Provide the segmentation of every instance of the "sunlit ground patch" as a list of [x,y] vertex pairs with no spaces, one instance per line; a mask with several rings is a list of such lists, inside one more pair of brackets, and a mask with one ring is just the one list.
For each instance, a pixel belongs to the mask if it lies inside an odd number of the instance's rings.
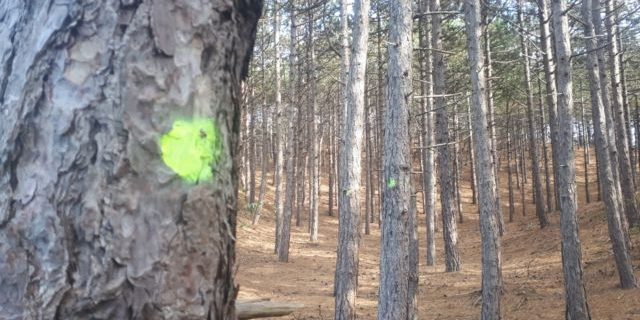
[[190,121],[186,120],[176,120],[173,124],[172,129],[160,138],[160,144],[161,151],[163,162],[184,180],[191,183],[205,182],[211,180],[213,176],[212,167],[215,163],[220,153],[220,146],[218,132],[215,127],[213,121],[206,119],[194,119]]

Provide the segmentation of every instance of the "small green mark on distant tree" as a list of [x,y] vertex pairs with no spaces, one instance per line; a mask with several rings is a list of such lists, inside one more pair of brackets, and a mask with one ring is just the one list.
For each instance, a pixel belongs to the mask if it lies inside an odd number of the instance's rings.
[[213,175],[212,170],[212,166],[218,159],[220,152],[220,146],[218,134],[212,121],[208,119],[195,119],[191,121],[183,120],[175,121],[171,130],[160,138],[160,145],[163,162],[184,180],[191,183],[196,183],[211,180]]
[[389,189],[392,189],[396,187],[397,186],[397,182],[395,178],[390,178],[388,181],[387,185]]

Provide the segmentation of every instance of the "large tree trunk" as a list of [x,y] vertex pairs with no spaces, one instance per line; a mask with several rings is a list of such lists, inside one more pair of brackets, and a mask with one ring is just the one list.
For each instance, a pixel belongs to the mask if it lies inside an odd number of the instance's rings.
[[[99,4],[68,0],[63,6],[46,1],[13,1],[0,4],[3,28],[0,32],[0,106],[3,118],[0,130],[0,249],[0,319],[235,319],[235,236],[238,179],[237,164],[240,123],[241,80],[245,76],[261,2],[183,1],[162,2],[109,0]],[[206,147],[199,150],[206,161],[186,172],[176,165],[168,146],[177,144],[176,131],[196,133],[182,138]],[[180,20],[170,14],[179,9]]]
[[390,17],[388,55],[388,86],[384,128],[383,173],[385,184],[382,197],[383,217],[381,234],[380,281],[378,312],[378,319],[412,320],[415,299],[409,289],[411,284],[409,255],[411,230],[410,212],[411,190],[411,163],[409,133],[409,108],[412,102],[412,74],[411,70],[412,52],[412,2],[407,0],[394,0],[389,3]]
[[557,64],[557,88],[558,126],[557,137],[558,145],[556,166],[558,174],[557,186],[559,191],[562,258],[566,303],[565,319],[580,320],[591,319],[588,307],[582,269],[582,257],[581,246],[578,233],[578,222],[576,212],[577,207],[575,173],[575,163],[573,147],[573,95],[572,91],[571,48],[567,15],[565,2],[561,0],[552,0],[552,12],[555,37],[555,49]]
[[[438,174],[440,178],[440,192],[443,226],[443,235],[445,251],[445,264],[447,272],[459,271],[460,267],[460,259],[457,246],[458,239],[456,218],[457,216],[457,207],[455,201],[455,194],[453,180],[452,154],[448,124],[448,117],[445,102],[445,72],[444,57],[442,53],[441,30],[441,17],[439,13],[432,16],[432,35],[433,65],[434,71],[433,75],[435,103],[436,114],[435,121],[437,151]],[[436,12],[440,11],[440,0],[431,0],[431,10]]]
[[523,58],[524,84],[527,100],[527,111],[529,148],[531,159],[532,176],[534,188],[534,196],[537,218],[541,228],[547,227],[548,223],[545,206],[544,195],[542,191],[542,186],[540,172],[539,152],[535,140],[535,124],[533,106],[533,95],[531,81],[531,75],[529,53],[527,42],[525,36],[526,30],[523,15],[523,0],[518,0],[518,14],[517,14],[520,32],[520,38],[521,50]]
[[622,288],[632,288],[636,286],[631,259],[622,222],[622,201],[616,189],[618,181],[614,180],[608,148],[616,148],[608,140],[605,132],[606,124],[603,118],[604,108],[602,103],[600,87],[602,84],[598,75],[598,60],[596,50],[597,42],[594,36],[593,24],[592,3],[600,0],[582,0],[582,16],[584,23],[587,54],[587,65],[586,70],[588,75],[594,126],[594,131],[597,153],[599,154],[598,169],[600,176],[603,181],[602,188],[602,196],[604,200],[609,233]]
[[487,113],[483,58],[480,45],[481,34],[480,21],[480,0],[466,0],[464,10],[468,41],[468,55],[470,67],[472,90],[472,106],[471,110],[473,118],[472,126],[476,156],[476,169],[478,174],[479,196],[480,226],[482,245],[482,302],[481,319],[485,320],[496,319],[501,319],[500,305],[502,286],[500,241],[497,212],[495,172],[492,163],[491,150],[489,144],[490,135],[487,129]]
[[360,196],[363,131],[365,100],[365,84],[369,19],[369,0],[355,0],[354,5],[355,18],[353,28],[353,38],[346,91],[347,99],[345,118],[341,141],[341,156],[338,199],[339,203],[339,219],[338,242],[335,281],[336,286],[335,303],[335,319],[356,319],[356,300],[358,276],[360,229]]

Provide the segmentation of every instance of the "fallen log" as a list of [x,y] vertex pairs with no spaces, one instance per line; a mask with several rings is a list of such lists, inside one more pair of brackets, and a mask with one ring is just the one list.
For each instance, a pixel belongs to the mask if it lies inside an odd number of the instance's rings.
[[304,305],[299,303],[283,302],[277,302],[261,299],[256,300],[240,300],[236,301],[236,313],[239,320],[253,319],[257,318],[274,317],[279,317],[288,315],[304,307]]

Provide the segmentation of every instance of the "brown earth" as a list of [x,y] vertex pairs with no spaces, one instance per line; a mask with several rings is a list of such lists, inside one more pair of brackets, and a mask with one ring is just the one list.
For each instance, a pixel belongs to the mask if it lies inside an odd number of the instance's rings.
[[[321,195],[319,243],[310,243],[307,231],[307,219],[303,220],[302,227],[292,227],[290,258],[289,263],[279,263],[274,253],[273,187],[269,183],[265,209],[258,225],[252,226],[249,212],[242,210],[238,222],[238,267],[237,282],[240,286],[239,297],[243,299],[266,298],[281,301],[302,302],[306,307],[290,316],[275,319],[333,319],[334,300],[332,296],[338,219],[328,216],[327,180],[322,182]],[[558,212],[550,213],[551,226],[543,230],[538,228],[528,182],[525,206],[526,216],[522,216],[519,190],[515,190],[515,222],[507,223],[502,252],[503,262],[504,292],[502,303],[503,319],[564,319],[564,299],[560,249]],[[424,215],[420,214],[420,275],[419,314],[421,319],[478,319],[480,310],[481,257],[477,207],[470,204],[471,194],[468,181],[461,181],[462,204],[465,221],[459,225],[459,246],[463,270],[455,273],[444,273],[441,231],[437,235],[438,260],[435,267],[428,267],[424,261],[425,243]],[[584,180],[581,153],[576,152],[580,231],[589,308],[593,319],[640,319],[640,289],[625,290],[619,289],[602,203],[585,204]],[[363,235],[361,245],[358,301],[358,315],[360,319],[376,319],[380,234],[377,224],[372,226],[372,235]],[[636,277],[640,277],[640,230],[632,230],[633,254]],[[508,201],[506,172],[501,172],[503,212],[508,222]],[[592,201],[596,200],[595,164],[591,164],[589,170]]]

